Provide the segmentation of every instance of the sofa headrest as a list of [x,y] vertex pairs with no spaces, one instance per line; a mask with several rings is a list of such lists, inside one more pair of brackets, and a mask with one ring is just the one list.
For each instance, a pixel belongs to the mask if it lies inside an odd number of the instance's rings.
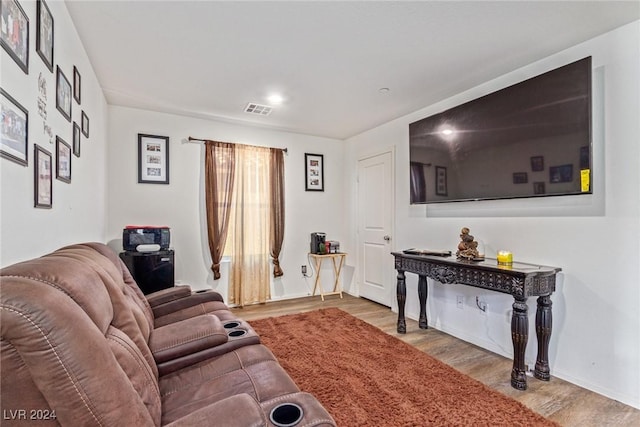
[[89,242],[71,246],[71,248],[76,247],[87,247],[92,249],[99,253],[112,262],[121,274],[121,279],[127,287],[125,292],[130,298],[144,313],[149,323],[153,327],[154,321],[154,317],[152,309],[146,297],[135,281],[130,272],[122,260],[112,248],[104,244],[96,242]]
[[[69,292],[38,279],[3,275],[0,287],[0,329],[2,338],[0,368],[3,392],[1,405],[4,411],[16,408],[39,410],[54,409],[59,425],[116,425],[125,418],[128,425],[150,426],[159,424],[160,406],[158,386],[151,369],[145,365],[143,356],[127,336],[120,334],[118,342],[114,341],[114,328],[107,323],[106,331],[100,330],[89,317],[87,311],[72,299]],[[76,271],[77,263],[68,264]],[[79,279],[86,278],[81,273]]]
[[[86,312],[89,317],[102,333],[105,333],[114,316],[112,305],[103,303],[109,300],[109,295],[103,283],[103,278],[90,266],[80,260],[49,255],[9,266],[0,270],[0,275],[4,283],[17,278],[29,279],[41,283],[62,292],[67,295]],[[23,292],[41,292],[34,289],[27,289]],[[24,286],[29,288],[29,281],[24,281]],[[41,298],[34,294],[33,298]]]
[[2,386],[19,384],[15,401],[7,402],[3,392],[2,408],[25,407],[24,399],[38,409],[49,407],[56,408],[61,424],[64,417],[68,425],[96,425],[109,418],[115,426],[120,416],[132,425],[157,425],[160,421],[160,404],[157,367],[148,345],[151,327],[144,312],[131,297],[131,288],[124,283],[121,266],[88,245],[73,245],[58,250],[42,257],[3,268],[0,272],[0,307],[2,335]]

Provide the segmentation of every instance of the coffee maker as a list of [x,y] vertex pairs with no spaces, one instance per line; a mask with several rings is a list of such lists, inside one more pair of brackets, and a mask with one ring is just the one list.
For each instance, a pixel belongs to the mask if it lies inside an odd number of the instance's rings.
[[315,254],[321,253],[320,252],[320,244],[324,244],[326,240],[326,233],[318,232],[313,232],[315,233],[311,233],[310,252],[310,253]]

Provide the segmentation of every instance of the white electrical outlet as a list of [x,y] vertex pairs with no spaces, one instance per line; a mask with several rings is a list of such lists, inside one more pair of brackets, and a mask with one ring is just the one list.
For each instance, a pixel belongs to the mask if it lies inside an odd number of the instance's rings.
[[464,296],[460,295],[458,295],[456,296],[456,300],[457,308],[459,309],[463,309],[464,305]]

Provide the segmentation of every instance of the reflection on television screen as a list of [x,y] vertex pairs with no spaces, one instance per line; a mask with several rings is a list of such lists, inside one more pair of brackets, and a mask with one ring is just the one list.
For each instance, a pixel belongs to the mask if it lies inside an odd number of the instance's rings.
[[410,124],[410,200],[412,204],[455,201],[588,194],[592,190],[591,155],[591,56]]

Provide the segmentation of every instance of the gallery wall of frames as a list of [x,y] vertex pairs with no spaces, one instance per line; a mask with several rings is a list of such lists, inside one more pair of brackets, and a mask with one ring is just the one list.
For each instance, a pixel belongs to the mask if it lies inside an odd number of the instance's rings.
[[[1,25],[0,40],[4,53],[11,59],[2,67],[17,67],[27,76],[37,74],[37,111],[30,110],[26,105],[33,105],[32,99],[24,99],[3,81],[0,90],[2,114],[1,121],[0,155],[3,159],[33,169],[33,207],[51,209],[54,200],[53,181],[57,180],[66,184],[73,184],[72,166],[82,158],[82,145],[90,141],[89,129],[91,112],[86,109],[86,96],[83,92],[82,68],[77,64],[58,61],[56,53],[61,49],[65,49],[64,40],[56,38],[58,23],[47,2],[43,0],[34,1],[2,0],[0,4]],[[43,120],[42,134],[30,135],[30,129],[34,129],[30,122],[36,119]],[[52,120],[51,115],[59,114],[64,120]],[[28,12],[35,4],[35,15],[31,17]],[[55,104],[55,111],[50,107]]]
[[[2,180],[2,216],[3,240],[11,238],[12,225],[8,221],[29,221],[28,228],[44,228],[37,217],[28,213],[27,209],[48,211],[49,220],[63,214],[73,222],[76,214],[69,211],[83,210],[87,213],[97,210],[104,211],[106,160],[104,123],[107,109],[105,99],[64,2],[39,0],[0,0],[1,77],[0,82],[0,168]],[[104,225],[87,223],[86,229],[100,230]],[[83,232],[99,238],[100,231]],[[96,211],[99,220],[105,214]],[[92,195],[93,191],[99,191],[99,196]],[[64,239],[59,236],[52,241]]]

